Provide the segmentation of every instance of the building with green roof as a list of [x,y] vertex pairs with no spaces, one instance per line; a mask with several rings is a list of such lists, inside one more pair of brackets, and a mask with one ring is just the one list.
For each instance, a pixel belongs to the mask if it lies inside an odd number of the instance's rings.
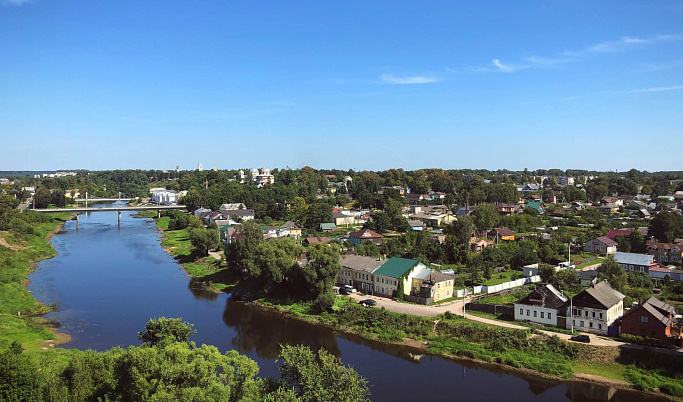
[[[374,293],[393,297],[398,295],[399,287],[401,287],[403,294],[409,294],[411,287],[413,276],[422,271],[426,266],[418,260],[408,259],[396,257],[392,257],[385,263],[373,272],[374,278]],[[404,286],[399,286],[402,281]]]
[[544,211],[542,207],[543,204],[540,202],[529,202],[525,204],[525,207],[527,207],[531,208],[535,210],[540,214],[544,213]]

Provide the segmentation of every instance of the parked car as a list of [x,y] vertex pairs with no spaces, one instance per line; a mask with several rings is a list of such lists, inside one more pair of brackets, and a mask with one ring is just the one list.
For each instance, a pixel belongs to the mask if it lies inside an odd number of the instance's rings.
[[356,293],[357,291],[353,286],[349,285],[344,285],[342,288],[342,290],[344,290],[348,292],[349,293],[344,293],[347,294]]
[[375,300],[371,299],[366,299],[359,301],[359,305],[360,304],[366,307],[371,307],[376,306],[377,302]]
[[570,340],[578,342],[590,343],[590,336],[588,335],[578,335],[570,337]]

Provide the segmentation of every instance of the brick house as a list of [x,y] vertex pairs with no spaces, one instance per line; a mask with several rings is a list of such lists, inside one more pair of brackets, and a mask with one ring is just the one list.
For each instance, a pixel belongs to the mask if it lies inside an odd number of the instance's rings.
[[637,305],[629,310],[621,319],[621,333],[664,340],[670,340],[674,334],[681,335],[681,327],[675,329],[673,319],[675,315],[675,311],[674,307],[659,300],[653,297],[651,297],[643,303]]
[[667,243],[662,243],[650,241],[647,241],[647,254],[654,256],[655,261],[660,262],[668,262],[681,263],[682,259],[683,244]]

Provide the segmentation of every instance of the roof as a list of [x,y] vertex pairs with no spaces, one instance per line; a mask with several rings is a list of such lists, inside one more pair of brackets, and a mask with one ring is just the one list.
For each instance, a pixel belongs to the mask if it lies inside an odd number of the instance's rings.
[[669,250],[674,248],[680,251],[683,246],[681,244],[671,243],[664,243],[651,241],[647,241],[647,246],[648,248]]
[[324,230],[335,229],[336,227],[337,226],[333,223],[321,223],[320,226],[320,228]]
[[541,208],[542,203],[534,201],[535,202],[529,202],[525,204],[525,207],[529,207],[534,209],[538,211],[539,212],[543,212],[543,210]]
[[239,217],[250,216],[254,216],[254,210],[252,209],[239,209],[235,210],[220,210],[220,211],[224,216],[229,217],[233,215],[235,215]]
[[386,262],[386,260],[383,260],[372,257],[368,257],[357,255],[349,255],[342,259],[341,262],[342,267],[372,273]]
[[493,231],[495,231],[498,235],[503,236],[514,236],[514,232],[510,229],[506,227],[502,227],[504,228],[494,228]]
[[426,282],[430,282],[434,284],[446,281],[455,279],[455,275],[445,273],[428,268],[425,268],[418,274],[414,277]]
[[300,228],[296,223],[291,221],[286,221],[283,226],[291,230],[292,229],[300,229]]
[[573,300],[575,306],[591,306],[606,309],[608,309],[621,302],[625,296],[613,288],[611,286],[607,281],[602,281],[593,285],[592,285],[574,297]]
[[659,321],[666,326],[670,326],[673,320],[668,316],[671,314],[675,314],[675,310],[674,307],[662,302],[658,300],[653,297],[651,297],[640,305],[637,306],[630,309],[624,316],[625,317],[635,313],[641,310],[645,310],[651,315]]
[[328,238],[326,237],[312,237],[310,238],[306,238],[306,240],[309,244],[322,243],[326,243],[328,242]]
[[626,230],[612,229],[614,230],[610,230],[606,236],[607,237],[614,240],[615,236],[623,234],[629,236],[632,232],[632,230]]
[[550,284],[537,287],[534,291],[524,298],[516,302],[515,304],[531,305],[541,307],[553,309],[557,309],[563,306],[569,299],[557,289]]
[[620,252],[615,253],[615,260],[620,264],[639,265],[643,266],[647,266],[651,265],[654,261],[654,256],[652,255],[621,252]]
[[420,263],[418,260],[408,259],[397,257],[393,257],[388,260],[380,267],[373,273],[376,275],[381,275],[396,278],[400,278]]
[[362,229],[362,230],[355,232],[350,233],[349,236],[352,237],[362,239],[383,238],[383,236],[369,229]]
[[591,269],[587,270],[583,270],[577,271],[580,280],[591,280],[597,277],[598,273],[596,269]]
[[592,239],[602,243],[606,246],[613,246],[618,245],[618,243],[612,239],[606,236],[602,236],[594,239]]

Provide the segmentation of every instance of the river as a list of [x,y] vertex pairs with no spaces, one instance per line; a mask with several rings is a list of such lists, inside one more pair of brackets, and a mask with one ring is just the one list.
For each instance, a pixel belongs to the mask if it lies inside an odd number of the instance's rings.
[[103,351],[115,346],[139,345],[137,334],[151,317],[180,317],[196,326],[197,333],[191,338],[198,344],[211,344],[223,351],[234,349],[258,362],[261,376],[280,377],[275,360],[281,344],[302,344],[315,348],[323,347],[353,367],[370,382],[372,401],[405,401],[414,400],[447,401],[453,400],[480,401],[502,400],[509,401],[608,401],[659,400],[640,393],[580,382],[561,382],[523,376],[483,365],[421,355],[402,348],[377,344],[289,318],[243,303],[229,300],[228,295],[209,292],[186,276],[184,270],[160,245],[160,236],[152,219],[140,218],[133,212],[125,211],[119,229],[115,212],[82,214],[78,231],[74,220],[66,222],[63,229],[50,240],[58,253],[57,257],[39,262],[28,288],[39,301],[48,304],[56,301],[60,310],[45,316],[55,318],[61,325],[60,331],[71,335],[72,341],[60,347]]

